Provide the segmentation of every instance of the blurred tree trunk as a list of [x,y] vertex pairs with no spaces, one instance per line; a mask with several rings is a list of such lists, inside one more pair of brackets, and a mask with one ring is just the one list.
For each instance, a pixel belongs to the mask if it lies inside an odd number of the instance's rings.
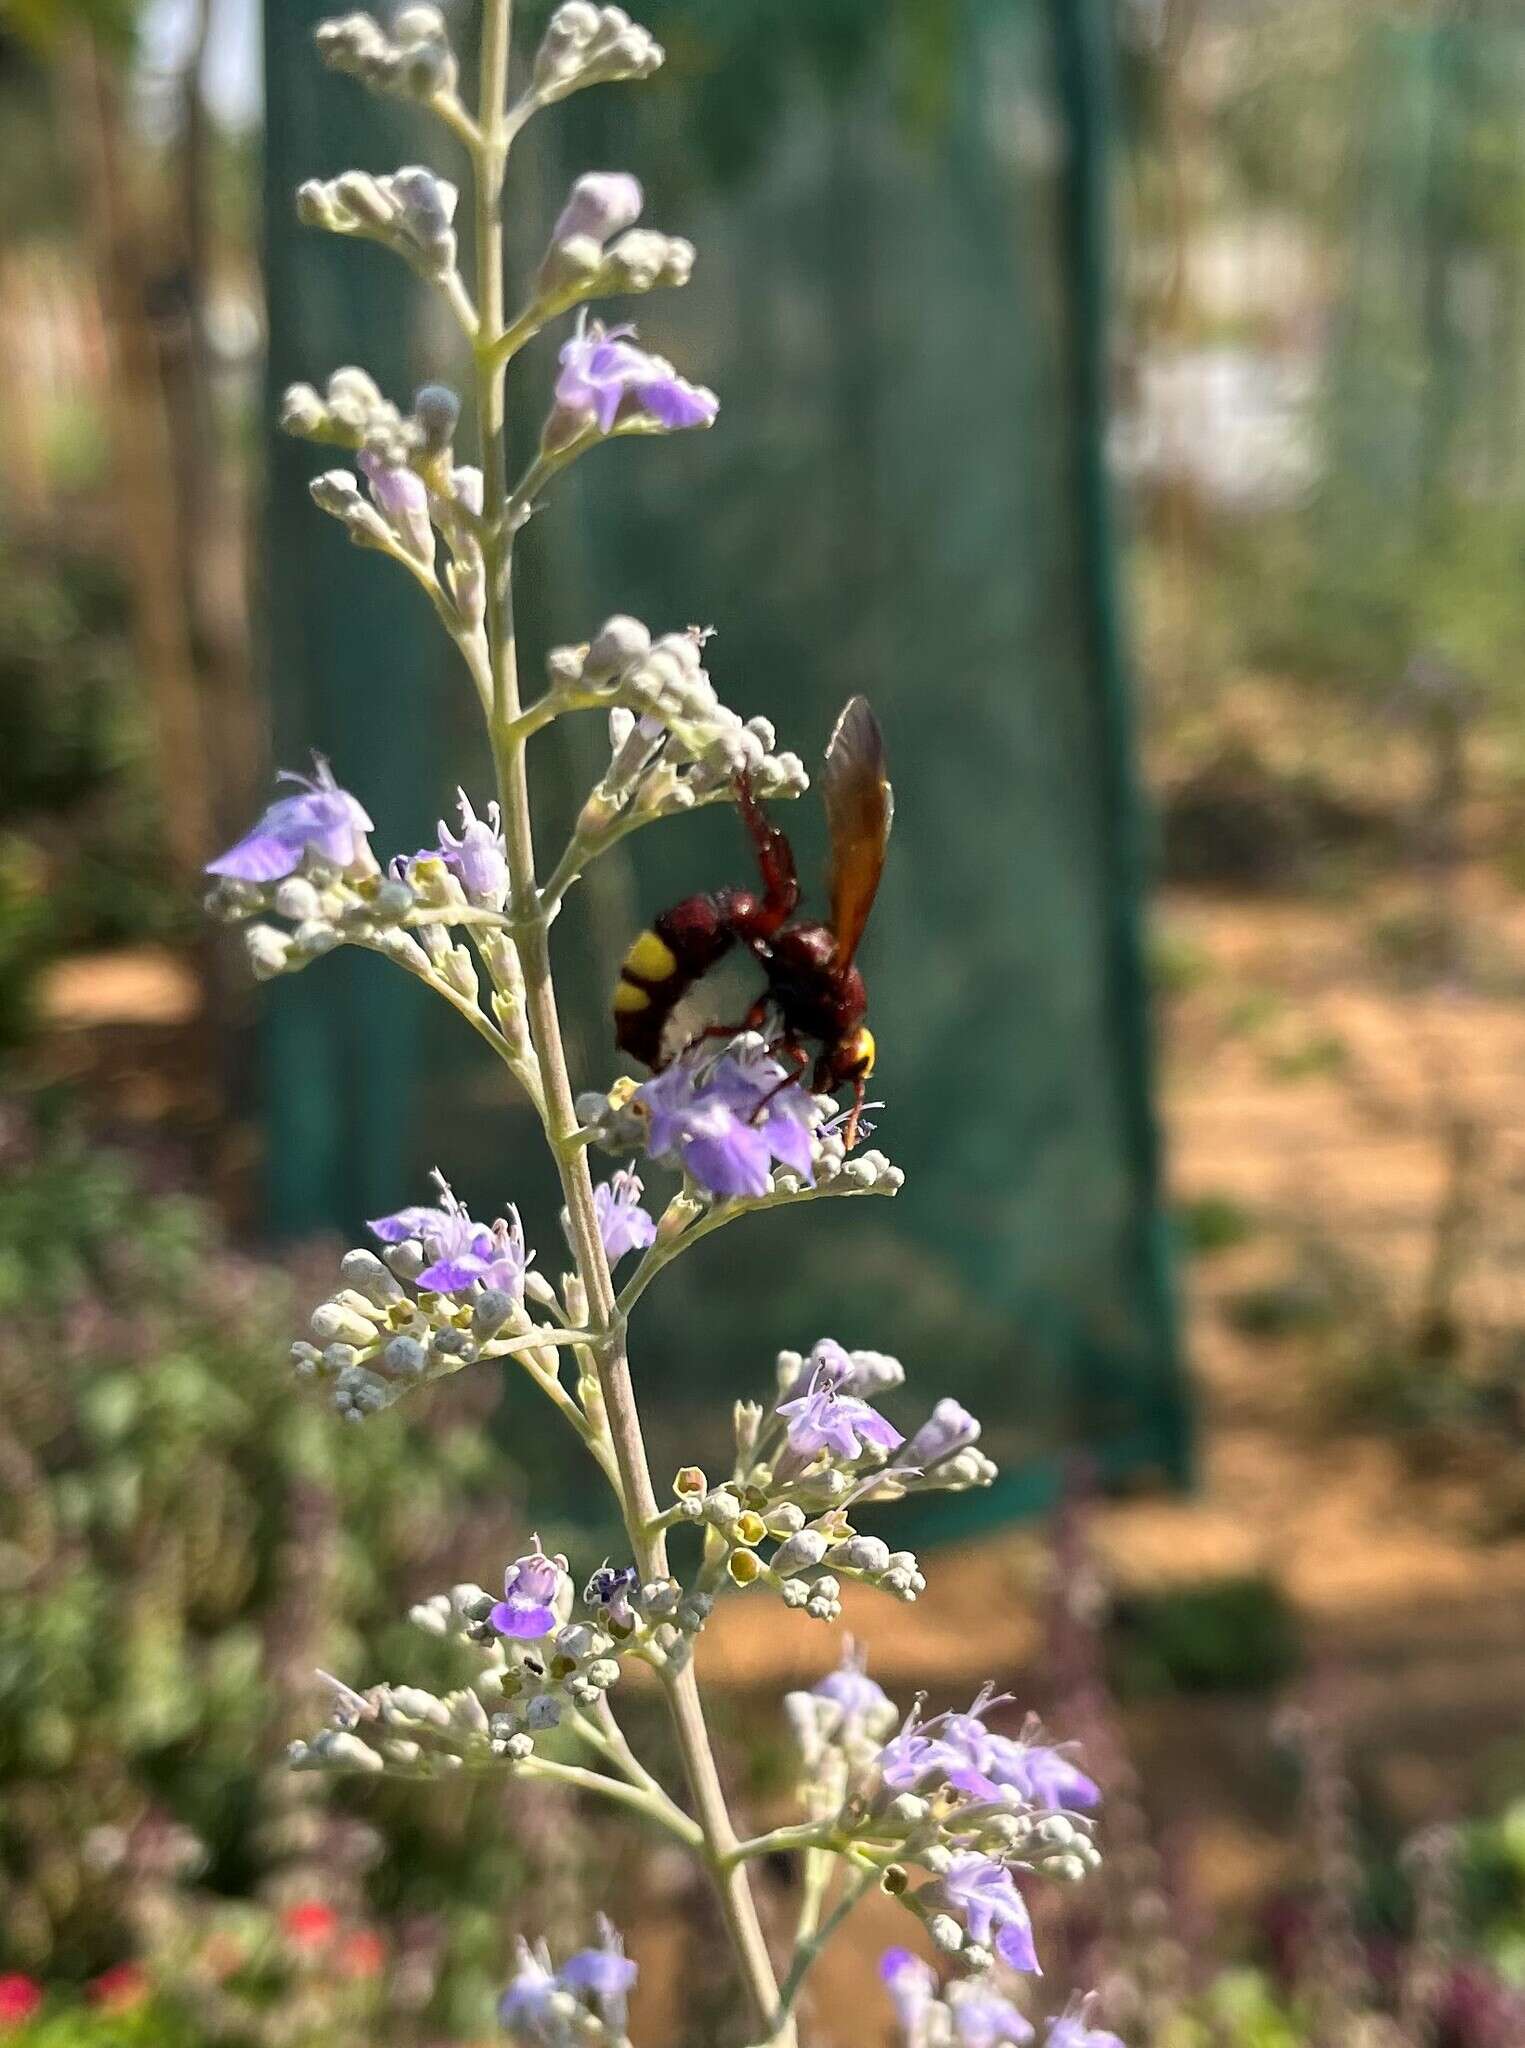
[[115,524],[121,557],[131,579],[134,635],[154,731],[166,850],[177,874],[189,882],[206,856],[211,838],[201,709],[181,572],[183,547],[171,444],[150,307],[153,268],[124,139],[120,78],[92,39],[80,37],[61,70],[60,115],[70,125],[84,193],[86,230],[107,317],[109,361],[107,407],[110,425]]

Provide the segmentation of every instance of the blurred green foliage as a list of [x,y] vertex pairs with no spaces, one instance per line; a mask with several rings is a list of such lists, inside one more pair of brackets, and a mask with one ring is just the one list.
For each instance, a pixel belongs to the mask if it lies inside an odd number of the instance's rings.
[[[6,1897],[0,1965],[78,1982],[131,1949],[121,1882],[96,1854],[99,1841],[161,1813],[187,1826],[205,1846],[207,1886],[234,1894],[259,1888],[289,1827],[290,1776],[280,1758],[285,1740],[324,1711],[311,1672],[319,1663],[366,1684],[386,1670],[444,1683],[448,1651],[402,1621],[408,1601],[466,1575],[488,1578],[512,1539],[513,1479],[479,1411],[461,1407],[353,1430],[295,1392],[284,1359],[301,1311],[288,1273],[228,1254],[200,1203],[151,1190],[127,1160],[91,1149],[65,1129],[46,1135],[8,1126],[0,1187],[0,1877]],[[389,1915],[453,1910],[451,1935],[483,1984],[500,1968],[502,1900],[523,1866],[500,1827],[480,1824],[482,1792],[449,1786],[427,1801],[367,1789],[355,1801],[387,1842],[376,1862],[375,1897]]]
[[1285,1684],[1297,1671],[1301,1657],[1297,1622],[1280,1587],[1268,1576],[1251,1574],[1200,1584],[1129,1594],[1117,1603],[1107,1645],[1113,1685],[1122,1698],[1161,1693],[1265,1692]]
[[0,542],[0,757],[6,764],[0,783],[0,1049],[15,1042],[25,1031],[31,982],[45,961],[71,951],[144,940],[172,940],[186,931],[189,908],[168,885],[159,821],[146,768],[147,735],[136,689],[124,590],[105,560],[87,550],[31,550]]

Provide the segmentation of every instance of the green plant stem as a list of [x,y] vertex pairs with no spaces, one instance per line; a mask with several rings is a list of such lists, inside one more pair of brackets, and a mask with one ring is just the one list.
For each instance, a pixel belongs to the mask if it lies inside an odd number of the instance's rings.
[[751,1860],[774,1853],[802,1850],[808,1854],[824,1849],[822,1825],[816,1821],[777,1828],[761,1835],[739,1841],[733,1853],[734,1861]]
[[[525,738],[515,727],[521,715],[511,588],[512,519],[495,520],[484,543],[492,691],[489,728],[502,808],[514,920],[526,989],[526,1007],[542,1085],[545,1127],[557,1162],[579,1274],[587,1297],[592,1352],[619,1474],[621,1506],[642,1577],[666,1576],[665,1540],[649,1528],[658,1514],[627,1358],[624,1316],[618,1309],[598,1226],[586,1150],[573,1142],[578,1129],[549,959],[548,922],[538,900]],[[501,201],[510,125],[505,103],[513,0],[485,0],[475,183],[478,331],[474,354],[485,507],[501,508],[507,501],[504,399],[504,309]],[[749,2000],[763,2024],[771,2024],[778,2007],[777,1984],[743,1866],[726,1867],[736,1843],[691,1666],[660,1673],[695,1806],[704,1855],[713,1873]],[[780,2048],[792,2048],[794,2031],[788,2020],[772,2037]]]
[[626,1780],[576,1766],[536,1757],[517,1765],[515,1775],[555,1782],[623,1805],[659,1825],[694,1850],[703,1853],[704,1839],[701,1829],[665,1795],[653,1793]]
[[826,1189],[804,1188],[796,1192],[769,1194],[758,1198],[736,1197],[719,1204],[673,1239],[657,1243],[644,1253],[633,1275],[619,1295],[618,1310],[625,1317],[657,1275],[689,1247],[743,1215],[841,1195],[866,1195],[885,1191],[871,1187],[840,1187],[833,1185]]
[[[777,2011],[778,2027],[756,2044],[754,2048],[779,2048],[793,2037],[793,2007],[806,1977],[829,1940],[879,1875],[876,1869],[865,1870],[849,1881],[837,1903],[823,1922],[817,1923],[831,1873],[830,1859],[813,1854],[807,1863],[806,1886],[791,1966],[780,1990]],[[812,1872],[811,1863],[821,1866]]]

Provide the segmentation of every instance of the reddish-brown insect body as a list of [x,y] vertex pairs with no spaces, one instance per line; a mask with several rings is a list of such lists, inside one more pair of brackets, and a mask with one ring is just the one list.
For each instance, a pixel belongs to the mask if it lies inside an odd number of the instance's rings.
[[867,990],[853,960],[878,888],[894,808],[885,772],[882,736],[866,700],[857,696],[843,709],[827,750],[823,787],[831,839],[829,923],[793,918],[801,897],[792,846],[757,801],[745,776],[737,779],[736,800],[758,861],[762,891],[730,889],[689,897],[658,916],[629,948],[613,1000],[617,1045],[655,1071],[680,1048],[666,1045],[670,1020],[680,999],[735,945],[749,949],[764,971],[767,989],[739,1024],[711,1028],[705,1035],[722,1036],[775,1023],[772,1048],[797,1074],[811,1063],[805,1040],[819,1044],[812,1083],[817,1093],[851,1086],[855,1098],[847,1142],[855,1142],[858,1116],[874,1061],[874,1041],[866,1026]]

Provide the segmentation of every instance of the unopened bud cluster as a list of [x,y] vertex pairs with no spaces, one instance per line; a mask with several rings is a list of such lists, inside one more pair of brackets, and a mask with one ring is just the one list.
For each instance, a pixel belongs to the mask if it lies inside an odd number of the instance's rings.
[[459,193],[454,185],[422,166],[406,166],[386,175],[350,170],[331,180],[307,180],[297,189],[297,217],[306,226],[374,240],[392,249],[425,278],[440,278],[455,268],[457,244],[453,223]]
[[689,282],[696,256],[691,241],[636,226],[644,201],[640,183],[628,173],[591,172],[577,179],[552,229],[550,242],[533,283],[533,318],[537,324],[594,297],[645,293],[659,287],[681,287]]
[[380,1684],[359,1694],[337,1680],[327,1679],[334,1695],[329,1725],[309,1739],[291,1743],[287,1756],[294,1769],[375,1776],[388,1771],[399,1776],[433,1778],[493,1768],[489,1715],[478,1692],[468,1687],[437,1696],[418,1686]]
[[[312,1310],[309,1339],[297,1340],[290,1353],[298,1377],[323,1381],[339,1414],[356,1422],[387,1407],[411,1389],[452,1374],[476,1362],[516,1353],[537,1328],[519,1295],[489,1287],[458,1294],[418,1288],[415,1283],[426,1259],[416,1239],[386,1247],[382,1258],[361,1247],[348,1252],[341,1263],[342,1286]],[[542,1373],[554,1374],[557,1362],[553,1345],[529,1357]]]
[[[260,981],[301,970],[346,942],[400,955],[417,944],[398,928],[414,905],[413,893],[406,885],[372,872],[341,871],[310,855],[302,872],[265,885],[226,878],[215,884],[205,900],[208,912],[222,922],[245,924],[244,943],[252,974]],[[286,920],[291,929],[249,920],[272,914]]]
[[[352,543],[397,555],[431,588],[452,631],[462,640],[479,640],[487,593],[481,544],[482,476],[478,467],[455,464],[452,443],[460,412],[460,401],[448,387],[436,384],[420,388],[407,415],[386,398],[365,371],[347,365],[333,373],[322,396],[311,384],[293,384],[284,395],[280,417],[282,430],[301,439],[356,450],[365,481],[346,469],[329,470],[312,481],[309,489],[318,508],[342,522]],[[446,542],[444,573],[436,581],[436,533]]]
[[553,649],[547,659],[551,703],[610,704],[610,760],[577,822],[579,836],[591,844],[633,816],[655,819],[728,795],[738,774],[746,773],[758,797],[794,797],[807,790],[810,780],[798,755],[777,751],[773,725],[762,717],[747,719],[721,702],[701,659],[706,635],[696,628],[654,637],[639,620],[620,615],[608,619],[589,643]]
[[592,5],[589,0],[568,0],[553,13],[534,61],[531,92],[540,104],[549,104],[583,88],[600,83],[648,78],[663,64],[665,52],[645,28],[635,23],[621,7]]
[[448,39],[443,13],[431,5],[412,5],[397,14],[388,33],[369,13],[356,12],[319,23],[314,38],[323,61],[333,70],[353,76],[375,91],[426,102],[455,88],[459,69]]

